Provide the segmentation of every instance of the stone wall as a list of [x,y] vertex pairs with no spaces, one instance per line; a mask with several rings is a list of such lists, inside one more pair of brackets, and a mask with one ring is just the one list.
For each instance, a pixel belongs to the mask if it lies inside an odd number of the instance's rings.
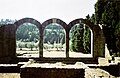
[[[82,61],[87,62],[87,60],[89,60],[88,62],[92,61],[96,61],[97,62],[98,57],[104,57],[105,53],[105,46],[104,48],[105,44],[105,39],[103,33],[103,32],[98,25],[95,25],[89,21],[84,19],[76,19],[71,22],[68,24],[67,24],[63,21],[59,19],[56,18],[50,19],[42,23],[42,24],[40,23],[36,20],[32,18],[24,18],[20,20],[19,20],[13,24],[5,25],[0,27],[0,63],[11,63],[16,62],[18,58],[16,56],[16,31],[19,26],[24,23],[31,23],[36,25],[39,30],[40,34],[40,41],[39,48],[40,46],[39,55],[40,53],[38,60],[45,61],[49,60],[54,61],[54,60],[56,61],[60,61],[67,60],[72,62],[72,61],[76,62],[74,61]],[[93,33],[93,58],[70,58],[69,55],[69,34],[70,30],[75,24],[79,24],[80,23],[86,24],[92,31]],[[44,30],[47,25],[52,24],[50,23],[55,23],[59,24],[65,29],[66,33],[66,57],[65,59],[61,58],[63,59],[57,58],[59,59],[45,58],[43,56],[43,34]]]
[[50,68],[31,68],[33,67],[29,68],[30,67],[22,69],[21,68],[20,77],[23,78],[40,78],[38,77],[43,78],[84,78],[84,74],[85,70],[83,69],[64,69],[60,68],[62,69]]
[[14,25],[12,24],[8,24],[10,25],[5,25],[1,26],[0,31],[0,63],[10,63],[14,62],[12,61],[15,57],[16,52],[15,54],[15,52],[16,48],[15,50],[16,45],[15,36],[14,31],[15,33]]

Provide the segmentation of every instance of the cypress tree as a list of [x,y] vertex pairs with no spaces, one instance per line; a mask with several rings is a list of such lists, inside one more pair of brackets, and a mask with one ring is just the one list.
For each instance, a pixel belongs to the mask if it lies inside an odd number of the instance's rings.
[[89,27],[85,26],[83,39],[84,41],[83,46],[84,44],[85,53],[91,53],[91,32]]
[[72,41],[72,45],[71,46],[73,51],[78,52],[83,52],[84,53],[83,39],[84,30],[83,25],[84,24],[78,24],[74,26],[72,30],[72,37],[71,35],[72,38],[71,43]]
[[[83,42],[85,52],[83,53],[91,53],[91,32],[89,27],[86,27],[88,26],[84,24],[84,33],[83,38],[84,44]],[[87,21],[88,20],[94,21],[94,16],[93,14],[91,18],[89,14],[86,16]]]
[[116,42],[117,44],[119,40],[120,41],[118,37],[118,32],[117,34],[118,30],[117,30],[119,26],[116,26],[119,24],[120,20],[120,9],[119,11],[120,7],[120,1],[116,0],[98,0],[96,4],[95,5],[95,20],[97,21],[96,24],[103,24],[104,26],[103,25],[103,30],[106,40],[107,45],[109,50],[112,50],[113,52],[117,52],[117,48],[118,49]]

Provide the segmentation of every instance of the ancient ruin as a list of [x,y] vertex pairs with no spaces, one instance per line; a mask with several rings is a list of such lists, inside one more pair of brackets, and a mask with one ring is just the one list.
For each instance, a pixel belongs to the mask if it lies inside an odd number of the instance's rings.
[[[10,24],[3,26],[0,27],[0,56],[1,60],[0,58],[0,63],[12,63],[19,62],[21,60],[26,60],[30,58],[17,58],[16,55],[16,31],[19,26],[24,23],[31,23],[36,25],[39,30],[40,34],[40,39],[39,43],[40,41],[39,48],[40,46],[39,54],[39,58],[35,58],[36,60],[45,61],[43,62],[48,61],[61,61],[74,62],[79,61],[89,63],[90,60],[91,64],[93,61],[93,63],[97,62],[98,57],[104,57],[105,51],[104,44],[105,46],[105,41],[102,29],[97,25],[95,25],[89,21],[85,19],[76,19],[72,21],[68,24],[67,24],[63,21],[59,19],[55,18],[50,19],[42,23],[42,24],[36,20],[32,18],[25,18],[21,19],[17,21],[13,24]],[[69,55],[69,34],[71,27],[78,23],[82,23],[87,25],[92,30],[93,34],[93,58],[70,58]],[[43,32],[46,26],[52,23],[56,23],[59,24],[64,28],[66,33],[65,32],[66,36],[66,58],[44,58],[43,55]]]
[[[0,64],[2,64],[0,68],[1,70],[0,72],[20,72],[20,77],[22,78],[26,78],[30,77],[33,78],[33,75],[37,77],[38,76],[44,77],[44,75],[46,74],[53,78],[60,77],[62,77],[58,74],[62,74],[64,78],[70,77],[68,76],[71,75],[70,78],[76,77],[77,78],[83,78],[87,75],[86,74],[90,69],[88,70],[87,68],[100,68],[104,70],[117,77],[120,76],[119,71],[119,66],[120,66],[118,62],[119,61],[119,57],[117,60],[118,60],[117,63],[108,63],[108,59],[105,58],[105,40],[104,36],[103,31],[100,26],[96,25],[95,25],[91,22],[85,19],[79,18],[81,19],[76,19],[72,21],[68,24],[61,20],[56,18],[52,18],[47,20],[41,24],[40,22],[32,18],[24,18],[17,21],[13,24],[1,25],[0,28]],[[40,34],[39,47],[39,57],[25,57],[27,58],[21,57],[17,57],[16,52],[16,32],[20,25],[26,23],[30,23],[36,25],[36,26],[38,29]],[[80,24],[81,22],[84,26],[84,24],[90,28],[92,32],[93,36],[92,43],[92,57],[70,57],[69,44],[69,33],[72,27],[77,24]],[[49,57],[44,57],[43,54],[44,53],[43,48],[43,34],[46,27],[47,25],[54,23],[61,25],[64,28],[65,32],[65,43],[66,41],[65,48],[65,55],[67,55],[63,58],[55,57],[57,58]],[[117,72],[112,72],[109,68],[115,71]],[[105,62],[106,64],[104,65],[103,63]],[[97,69],[93,71],[98,71]],[[40,72],[44,74],[41,75]],[[104,60],[105,61],[100,61],[100,60]],[[100,77],[102,77],[101,74]],[[44,72],[48,71],[45,73]],[[35,72],[37,73],[32,73]],[[101,71],[100,69],[99,71]],[[65,74],[66,73],[68,74]],[[107,75],[108,77],[108,74]]]

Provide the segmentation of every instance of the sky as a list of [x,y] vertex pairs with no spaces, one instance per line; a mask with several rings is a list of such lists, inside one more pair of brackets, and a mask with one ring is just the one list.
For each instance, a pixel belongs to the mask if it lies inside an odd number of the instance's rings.
[[51,18],[58,18],[66,22],[67,23],[68,23],[73,20],[79,18],[86,18],[84,17],[88,15],[88,14],[92,15],[93,14],[95,10],[94,9],[94,4],[98,1],[96,0],[0,0],[0,19],[17,19],[17,20],[27,17],[33,18],[37,20],[42,23],[43,22],[46,20],[47,20]]

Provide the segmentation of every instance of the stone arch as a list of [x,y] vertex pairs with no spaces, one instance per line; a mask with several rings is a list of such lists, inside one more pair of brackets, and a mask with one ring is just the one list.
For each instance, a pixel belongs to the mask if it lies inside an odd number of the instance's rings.
[[43,29],[44,32],[46,26],[52,23],[56,23],[60,25],[64,28],[66,33],[65,32],[66,36],[66,57],[68,57],[69,53],[68,55],[69,50],[68,47],[69,43],[68,45],[69,39],[68,40],[69,36],[68,31],[68,26],[65,22],[60,19],[56,18],[53,18],[49,19],[42,23]]
[[42,29],[42,27],[40,23],[41,22],[39,22],[36,20],[32,18],[25,18],[21,19],[17,21],[14,23],[15,29],[16,31],[17,29],[21,24],[26,23],[31,23],[36,25],[39,30],[39,33]]
[[[15,32],[15,34],[17,30],[20,25],[24,23],[30,23],[36,25],[36,26],[38,29],[40,34],[39,47],[39,56],[42,57],[41,54],[43,50],[42,49],[43,45],[42,47],[42,38],[41,40],[42,36],[41,38],[42,31],[42,27],[41,23],[36,20],[32,18],[24,18],[22,19],[21,19],[17,21],[14,23]],[[16,40],[16,33],[15,35],[15,42]],[[16,48],[15,51],[16,53]],[[16,44],[15,43],[15,45],[16,45]]]
[[[93,63],[91,62],[96,63],[99,56],[100,57],[104,57],[105,53],[104,48],[105,50],[105,40],[102,29],[97,25],[95,25],[91,22],[85,19],[76,19],[70,22],[68,25],[63,21],[59,19],[55,18],[50,19],[46,21],[41,24],[36,20],[32,18],[24,18],[22,19],[17,21],[13,24],[3,26],[5,27],[0,27],[0,44],[1,42],[0,46],[3,48],[0,48],[1,53],[0,56],[3,59],[0,59],[0,63],[3,62],[8,63],[9,61],[9,63],[13,61],[17,61],[16,62],[20,59],[17,59],[15,55],[16,51],[16,31],[19,26],[24,23],[31,23],[36,25],[40,31],[40,45],[39,43],[40,50],[38,51],[40,51],[39,55],[40,53],[40,58],[43,57],[43,31],[48,24],[55,23],[59,24],[65,29],[66,33],[66,58],[61,58],[63,59],[59,58],[51,59],[44,58],[40,59],[38,57],[38,60],[41,60],[45,62],[48,61],[65,61],[69,63],[73,63],[79,61],[85,62],[88,63]],[[73,25],[78,24],[79,23],[83,23],[89,26],[90,30],[91,29],[93,33],[93,56],[92,60],[91,58],[69,58],[69,32]],[[2,56],[4,55],[5,57]],[[6,43],[8,44],[5,44]],[[7,48],[9,49],[6,49]]]
[[[85,24],[92,30],[93,34],[93,59],[96,60],[99,58],[97,57],[104,57],[105,53],[105,47],[104,49],[105,44],[105,40],[102,29],[97,25],[93,25],[95,24],[85,19],[79,18],[81,19],[76,19],[72,21],[68,24],[69,28],[69,32],[71,28],[76,24],[81,23]],[[69,46],[69,45],[68,44],[68,46]]]
[[43,29],[44,30],[46,26],[52,23],[56,23],[61,25],[65,30],[65,32],[67,28],[67,24],[63,21],[60,19],[56,18],[53,18],[49,19],[42,23]]

